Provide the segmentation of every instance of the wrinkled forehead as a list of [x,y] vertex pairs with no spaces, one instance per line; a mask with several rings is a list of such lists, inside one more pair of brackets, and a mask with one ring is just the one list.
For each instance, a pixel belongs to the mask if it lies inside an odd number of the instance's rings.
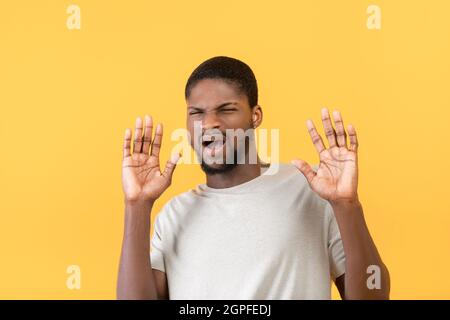
[[238,105],[243,105],[248,104],[246,96],[242,94],[236,85],[221,79],[204,79],[194,85],[186,102],[188,107],[194,107],[203,109],[214,108],[226,102],[234,102]]

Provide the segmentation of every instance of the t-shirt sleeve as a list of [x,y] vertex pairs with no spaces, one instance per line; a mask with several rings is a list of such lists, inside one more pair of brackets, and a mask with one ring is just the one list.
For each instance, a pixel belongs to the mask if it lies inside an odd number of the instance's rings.
[[340,233],[337,222],[335,218],[334,212],[329,202],[327,201],[326,209],[330,217],[329,229],[328,236],[328,250],[330,265],[330,274],[333,280],[333,281],[345,273],[345,255]]
[[150,245],[150,249],[151,265],[152,269],[156,269],[165,272],[164,256],[163,243],[163,239],[161,213],[156,216],[154,230]]

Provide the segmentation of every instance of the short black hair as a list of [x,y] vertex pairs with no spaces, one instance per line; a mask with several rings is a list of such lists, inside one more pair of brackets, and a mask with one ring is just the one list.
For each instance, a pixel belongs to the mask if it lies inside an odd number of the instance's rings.
[[185,98],[187,99],[190,95],[192,88],[200,81],[204,79],[220,79],[235,85],[240,92],[246,94],[250,107],[253,107],[258,104],[258,91],[257,82],[254,73],[248,65],[237,59],[224,56],[216,56],[205,61],[198,66],[191,74],[187,81],[185,89]]

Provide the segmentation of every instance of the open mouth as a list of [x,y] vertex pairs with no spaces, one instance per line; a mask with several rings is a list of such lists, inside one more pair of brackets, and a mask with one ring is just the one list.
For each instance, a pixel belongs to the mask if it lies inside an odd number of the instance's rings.
[[207,147],[212,143],[214,142],[212,141],[208,141],[210,140],[206,141],[203,141],[202,144],[203,147]]
[[214,150],[218,151],[224,146],[225,142],[225,138],[223,135],[222,137],[216,136],[210,136],[204,135],[202,139],[202,147],[208,150]]
[[202,144],[205,148],[206,147],[212,144],[224,143],[225,141],[226,140],[222,137],[214,136],[210,136],[204,135],[202,139]]

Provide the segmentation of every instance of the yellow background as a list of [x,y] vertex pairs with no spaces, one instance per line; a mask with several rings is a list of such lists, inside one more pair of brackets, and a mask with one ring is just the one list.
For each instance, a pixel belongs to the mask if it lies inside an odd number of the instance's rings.
[[[184,84],[191,71],[203,60],[216,55],[227,55],[242,59],[252,67],[259,81],[260,101],[264,111],[263,128],[280,128],[281,160],[287,162],[297,156],[314,164],[318,159],[305,126],[305,120],[311,117],[321,130],[320,107],[341,110],[345,122],[354,124],[359,135],[360,195],[368,225],[393,278],[391,296],[395,299],[425,298],[450,299],[449,256],[450,232],[449,160],[450,76],[450,1],[393,1],[194,1],[9,1],[0,2],[0,134],[2,142],[0,164],[0,298],[46,298],[69,299],[114,298],[123,227],[123,203],[120,175],[124,128],[133,126],[135,117],[148,113],[166,126],[161,161],[166,162],[173,144],[168,133],[185,125]],[[172,186],[159,201],[151,218],[169,198],[205,180],[198,166],[180,165],[176,170]],[[372,3],[380,6],[382,13],[382,30],[368,30],[366,8]],[[66,286],[66,267],[73,264],[81,267],[81,290],[69,290]],[[81,30],[68,30],[66,8],[73,3],[81,7]]]

